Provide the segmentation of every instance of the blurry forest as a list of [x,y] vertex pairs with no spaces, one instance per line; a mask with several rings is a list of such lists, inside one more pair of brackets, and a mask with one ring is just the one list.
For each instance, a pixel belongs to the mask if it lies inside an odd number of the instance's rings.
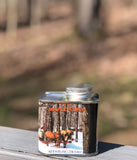
[[108,142],[132,145],[137,145],[137,73],[136,75],[137,67],[137,0],[97,0],[25,0],[21,1],[17,0],[0,0],[0,125],[25,129],[37,130],[38,126],[38,99],[41,94],[48,90],[64,90],[69,84],[80,83],[91,83],[94,87],[94,91],[100,94],[100,100],[98,118],[98,126],[99,140]]

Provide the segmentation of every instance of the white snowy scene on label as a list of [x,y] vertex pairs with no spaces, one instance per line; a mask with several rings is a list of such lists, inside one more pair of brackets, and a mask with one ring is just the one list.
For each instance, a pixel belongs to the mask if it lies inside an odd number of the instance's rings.
[[45,105],[39,108],[39,123],[40,121],[39,127],[40,125],[38,132],[38,147],[40,152],[47,154],[83,154],[83,139],[82,120],[83,112],[85,111],[85,107],[81,104],[61,104],[45,103]]

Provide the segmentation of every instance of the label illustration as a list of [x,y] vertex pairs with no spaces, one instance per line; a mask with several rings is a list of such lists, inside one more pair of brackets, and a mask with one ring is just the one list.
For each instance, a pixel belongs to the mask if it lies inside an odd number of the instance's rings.
[[40,103],[39,112],[39,123],[38,136],[38,140],[39,150],[44,153],[47,154],[83,154],[83,140],[82,119],[83,114],[86,110],[86,108],[81,104],[64,104],[44,103]]

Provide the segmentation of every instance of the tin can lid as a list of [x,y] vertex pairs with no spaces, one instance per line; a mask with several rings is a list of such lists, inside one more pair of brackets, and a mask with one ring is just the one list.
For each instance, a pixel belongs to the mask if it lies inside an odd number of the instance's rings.
[[69,86],[66,88],[66,92],[88,92],[92,90],[93,86],[90,84],[89,84],[85,83],[87,84],[82,84]]
[[65,92],[61,91],[52,91],[48,92],[45,92],[45,94],[41,95],[39,99],[41,101],[55,102],[58,101],[64,101],[65,99]]
[[74,101],[77,100],[87,100],[91,98],[92,90],[93,86],[90,84],[78,84],[80,85],[71,86],[67,87],[66,90],[66,96],[68,99],[73,101],[74,99]]
[[66,88],[66,91],[52,91],[46,92],[39,97],[39,101],[44,102],[60,103],[64,102],[62,103],[71,103],[69,102],[78,103],[98,103],[99,101],[99,96],[98,94],[94,94],[92,90],[93,86],[90,84],[79,84],[81,85],[76,85],[70,86]]

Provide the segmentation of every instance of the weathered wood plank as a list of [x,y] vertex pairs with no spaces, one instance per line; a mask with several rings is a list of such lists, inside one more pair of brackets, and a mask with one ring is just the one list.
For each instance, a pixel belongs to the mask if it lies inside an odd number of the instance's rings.
[[33,159],[34,160],[39,160],[37,159],[42,160],[50,160],[52,159],[47,157],[45,158],[44,156],[36,155],[28,153],[18,152],[8,150],[0,149],[0,159],[3,160],[29,160]]
[[81,160],[85,159],[90,160],[115,160],[120,159],[129,160],[136,160],[137,158],[137,147],[130,146],[126,146],[115,144],[100,142],[99,143],[99,153],[97,156],[91,157],[79,157],[69,156],[65,157],[57,156],[44,156],[39,153],[37,149],[37,132],[11,128],[5,127],[0,127],[0,159],[5,160],[18,160],[16,159],[25,160],[31,160],[31,159],[35,160],[39,159],[40,160],[49,160],[53,159],[58,160],[71,160],[69,159]]
[[36,146],[37,146],[37,132],[21,130],[20,129],[16,129],[5,127],[0,127],[0,148],[6,149],[9,150],[18,151],[22,151],[28,153],[32,153],[39,154],[39,153]]

